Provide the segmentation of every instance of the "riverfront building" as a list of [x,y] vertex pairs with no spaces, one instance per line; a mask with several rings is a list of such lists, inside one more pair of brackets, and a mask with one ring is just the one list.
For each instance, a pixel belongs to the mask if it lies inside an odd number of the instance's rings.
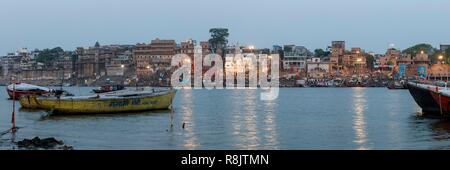
[[133,59],[135,63],[136,67],[136,73],[138,77],[143,77],[148,75],[157,69],[170,69],[171,60],[175,53],[176,49],[176,45],[175,40],[162,40],[158,39],[152,40],[150,44],[137,44],[133,50]]
[[284,70],[292,70],[297,72],[300,71],[305,70],[306,66],[306,61],[308,57],[310,52],[304,47],[302,46],[289,45],[285,45],[284,48],[284,58],[282,59],[283,67]]
[[316,58],[307,59],[307,76],[310,78],[322,78],[328,76],[330,72],[330,68],[331,68],[330,62],[324,62],[320,60],[322,59],[314,57]]
[[399,58],[397,62],[399,66],[399,68],[400,76],[413,77],[422,76],[420,77],[425,77],[429,74],[430,62],[430,61],[427,54],[422,51],[422,52],[419,53],[415,55],[417,56],[411,57],[413,56],[408,54]]

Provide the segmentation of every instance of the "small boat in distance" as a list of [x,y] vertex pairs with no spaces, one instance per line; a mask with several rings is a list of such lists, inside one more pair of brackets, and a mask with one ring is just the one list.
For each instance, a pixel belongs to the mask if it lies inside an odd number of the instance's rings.
[[389,83],[388,82],[387,88],[392,90],[399,89],[408,89],[408,88],[405,81],[401,80],[403,81],[393,81]]
[[10,98],[10,99],[14,99],[18,100],[21,96],[26,95],[40,95],[49,93],[51,90],[48,88],[34,85],[23,83],[15,83],[8,85],[6,88],[8,94]]
[[164,90],[128,90],[85,96],[77,96],[49,97],[30,95],[24,96],[19,100],[23,108],[41,109],[50,111],[54,114],[70,115],[77,114],[105,114],[125,112],[136,112],[154,110],[170,109],[176,91],[172,89],[168,89]]
[[124,90],[125,88],[124,86],[120,85],[106,85],[102,86],[96,89],[93,89],[93,92],[96,93],[103,93],[115,91]]

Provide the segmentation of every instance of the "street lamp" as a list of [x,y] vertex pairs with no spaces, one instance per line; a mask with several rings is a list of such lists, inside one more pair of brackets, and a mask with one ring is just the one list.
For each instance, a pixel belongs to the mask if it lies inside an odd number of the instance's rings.
[[438,55],[439,62],[440,60],[443,65],[445,61],[442,61],[444,57],[441,55],[439,57]]

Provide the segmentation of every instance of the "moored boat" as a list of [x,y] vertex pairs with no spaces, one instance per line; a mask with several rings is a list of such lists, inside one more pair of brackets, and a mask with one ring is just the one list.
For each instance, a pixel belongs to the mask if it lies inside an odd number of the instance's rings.
[[441,109],[439,104],[435,99],[433,96],[433,93],[438,92],[444,88],[442,87],[432,85],[417,83],[412,82],[408,82],[407,85],[409,91],[416,103],[422,108],[422,112],[428,114],[442,114]]
[[395,81],[388,83],[387,88],[392,90],[399,89],[408,89],[408,87],[407,87],[405,82],[403,81]]
[[50,89],[45,87],[38,86],[24,83],[13,83],[6,87],[7,92],[10,98],[13,99],[19,99],[21,96],[26,95],[39,95],[46,94],[50,92]]
[[55,90],[51,89],[49,93],[44,94],[40,95],[30,94],[23,95],[18,99],[24,109],[39,109],[39,106],[36,100],[36,98],[37,96],[47,98],[56,98],[66,96],[74,96],[73,94],[67,91],[63,90]]
[[51,111],[55,114],[64,114],[68,115],[73,114],[102,114],[124,112],[135,112],[153,110],[169,109],[171,107],[172,101],[175,95],[175,90],[169,89],[170,90],[156,91],[127,91],[119,93],[113,93],[99,94],[87,96],[55,97],[46,97],[31,95],[22,97],[20,100],[22,107],[42,109]]
[[438,91],[431,91],[431,94],[434,99],[438,104],[439,108],[439,113],[442,115],[446,115],[450,114],[450,90],[446,88],[445,88]]

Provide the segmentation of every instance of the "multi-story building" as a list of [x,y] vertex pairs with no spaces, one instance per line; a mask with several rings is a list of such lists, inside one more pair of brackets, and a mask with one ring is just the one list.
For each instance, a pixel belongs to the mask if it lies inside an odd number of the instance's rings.
[[307,76],[311,78],[322,78],[326,76],[330,73],[330,62],[322,62],[320,58],[314,57],[315,58],[308,59],[307,62],[306,66],[307,70]]
[[177,49],[180,51],[176,53],[184,54],[188,55],[190,58],[192,62],[194,58],[194,51],[195,53],[194,49],[196,45],[196,41],[191,39],[185,41],[182,41],[180,44],[179,48]]
[[300,71],[305,69],[306,67],[306,61],[307,59],[310,55],[310,53],[305,47],[301,46],[289,45],[285,45],[284,48],[284,56],[282,60],[283,69],[286,70],[291,70]]
[[127,70],[130,70],[131,62],[130,57],[131,59],[131,52],[129,51],[127,51],[123,54],[121,54],[114,57],[106,66],[106,72],[108,76],[123,76]]
[[6,76],[10,74],[14,74],[20,71],[21,69],[20,65],[22,58],[22,56],[16,53],[8,53],[7,56],[4,56],[1,61],[2,62],[1,64],[4,70],[3,72],[4,76]]
[[113,58],[124,53],[125,51],[129,51],[134,46],[128,45],[112,45],[100,46],[97,42],[94,47],[85,48],[79,47],[76,49],[74,54],[76,57],[73,71],[75,75],[79,80],[86,79],[97,79],[102,76],[107,75],[107,65],[111,62]]
[[342,60],[346,52],[345,41],[332,41],[331,46],[331,54],[330,58],[331,72],[334,73],[339,73],[339,72],[342,68]]
[[331,49],[331,53],[330,62],[333,63],[338,64],[339,62],[339,58],[341,58],[345,53],[345,41],[332,41]]
[[342,64],[347,72],[347,74],[358,75],[365,74],[367,70],[366,57],[365,52],[360,48],[356,47],[351,49],[350,53],[345,53],[342,59]]
[[133,51],[133,59],[135,63],[136,67],[136,72],[139,77],[150,75],[150,73],[156,70],[161,69],[170,69],[171,61],[172,57],[175,55],[176,49],[176,45],[175,40],[162,40],[158,39],[152,40],[150,44],[137,44]]
[[416,54],[415,58],[410,55],[409,54],[401,57],[397,60],[400,70],[404,69],[401,74],[403,74],[401,76],[411,77],[420,76],[426,76],[428,73],[429,75],[428,71],[430,63],[428,56],[425,52],[421,51],[420,53]]
[[386,53],[386,54],[380,57],[379,58],[378,60],[379,62],[377,66],[379,70],[385,73],[391,72],[398,64],[397,65],[397,60],[401,58],[401,51],[397,49],[393,48],[389,48]]

